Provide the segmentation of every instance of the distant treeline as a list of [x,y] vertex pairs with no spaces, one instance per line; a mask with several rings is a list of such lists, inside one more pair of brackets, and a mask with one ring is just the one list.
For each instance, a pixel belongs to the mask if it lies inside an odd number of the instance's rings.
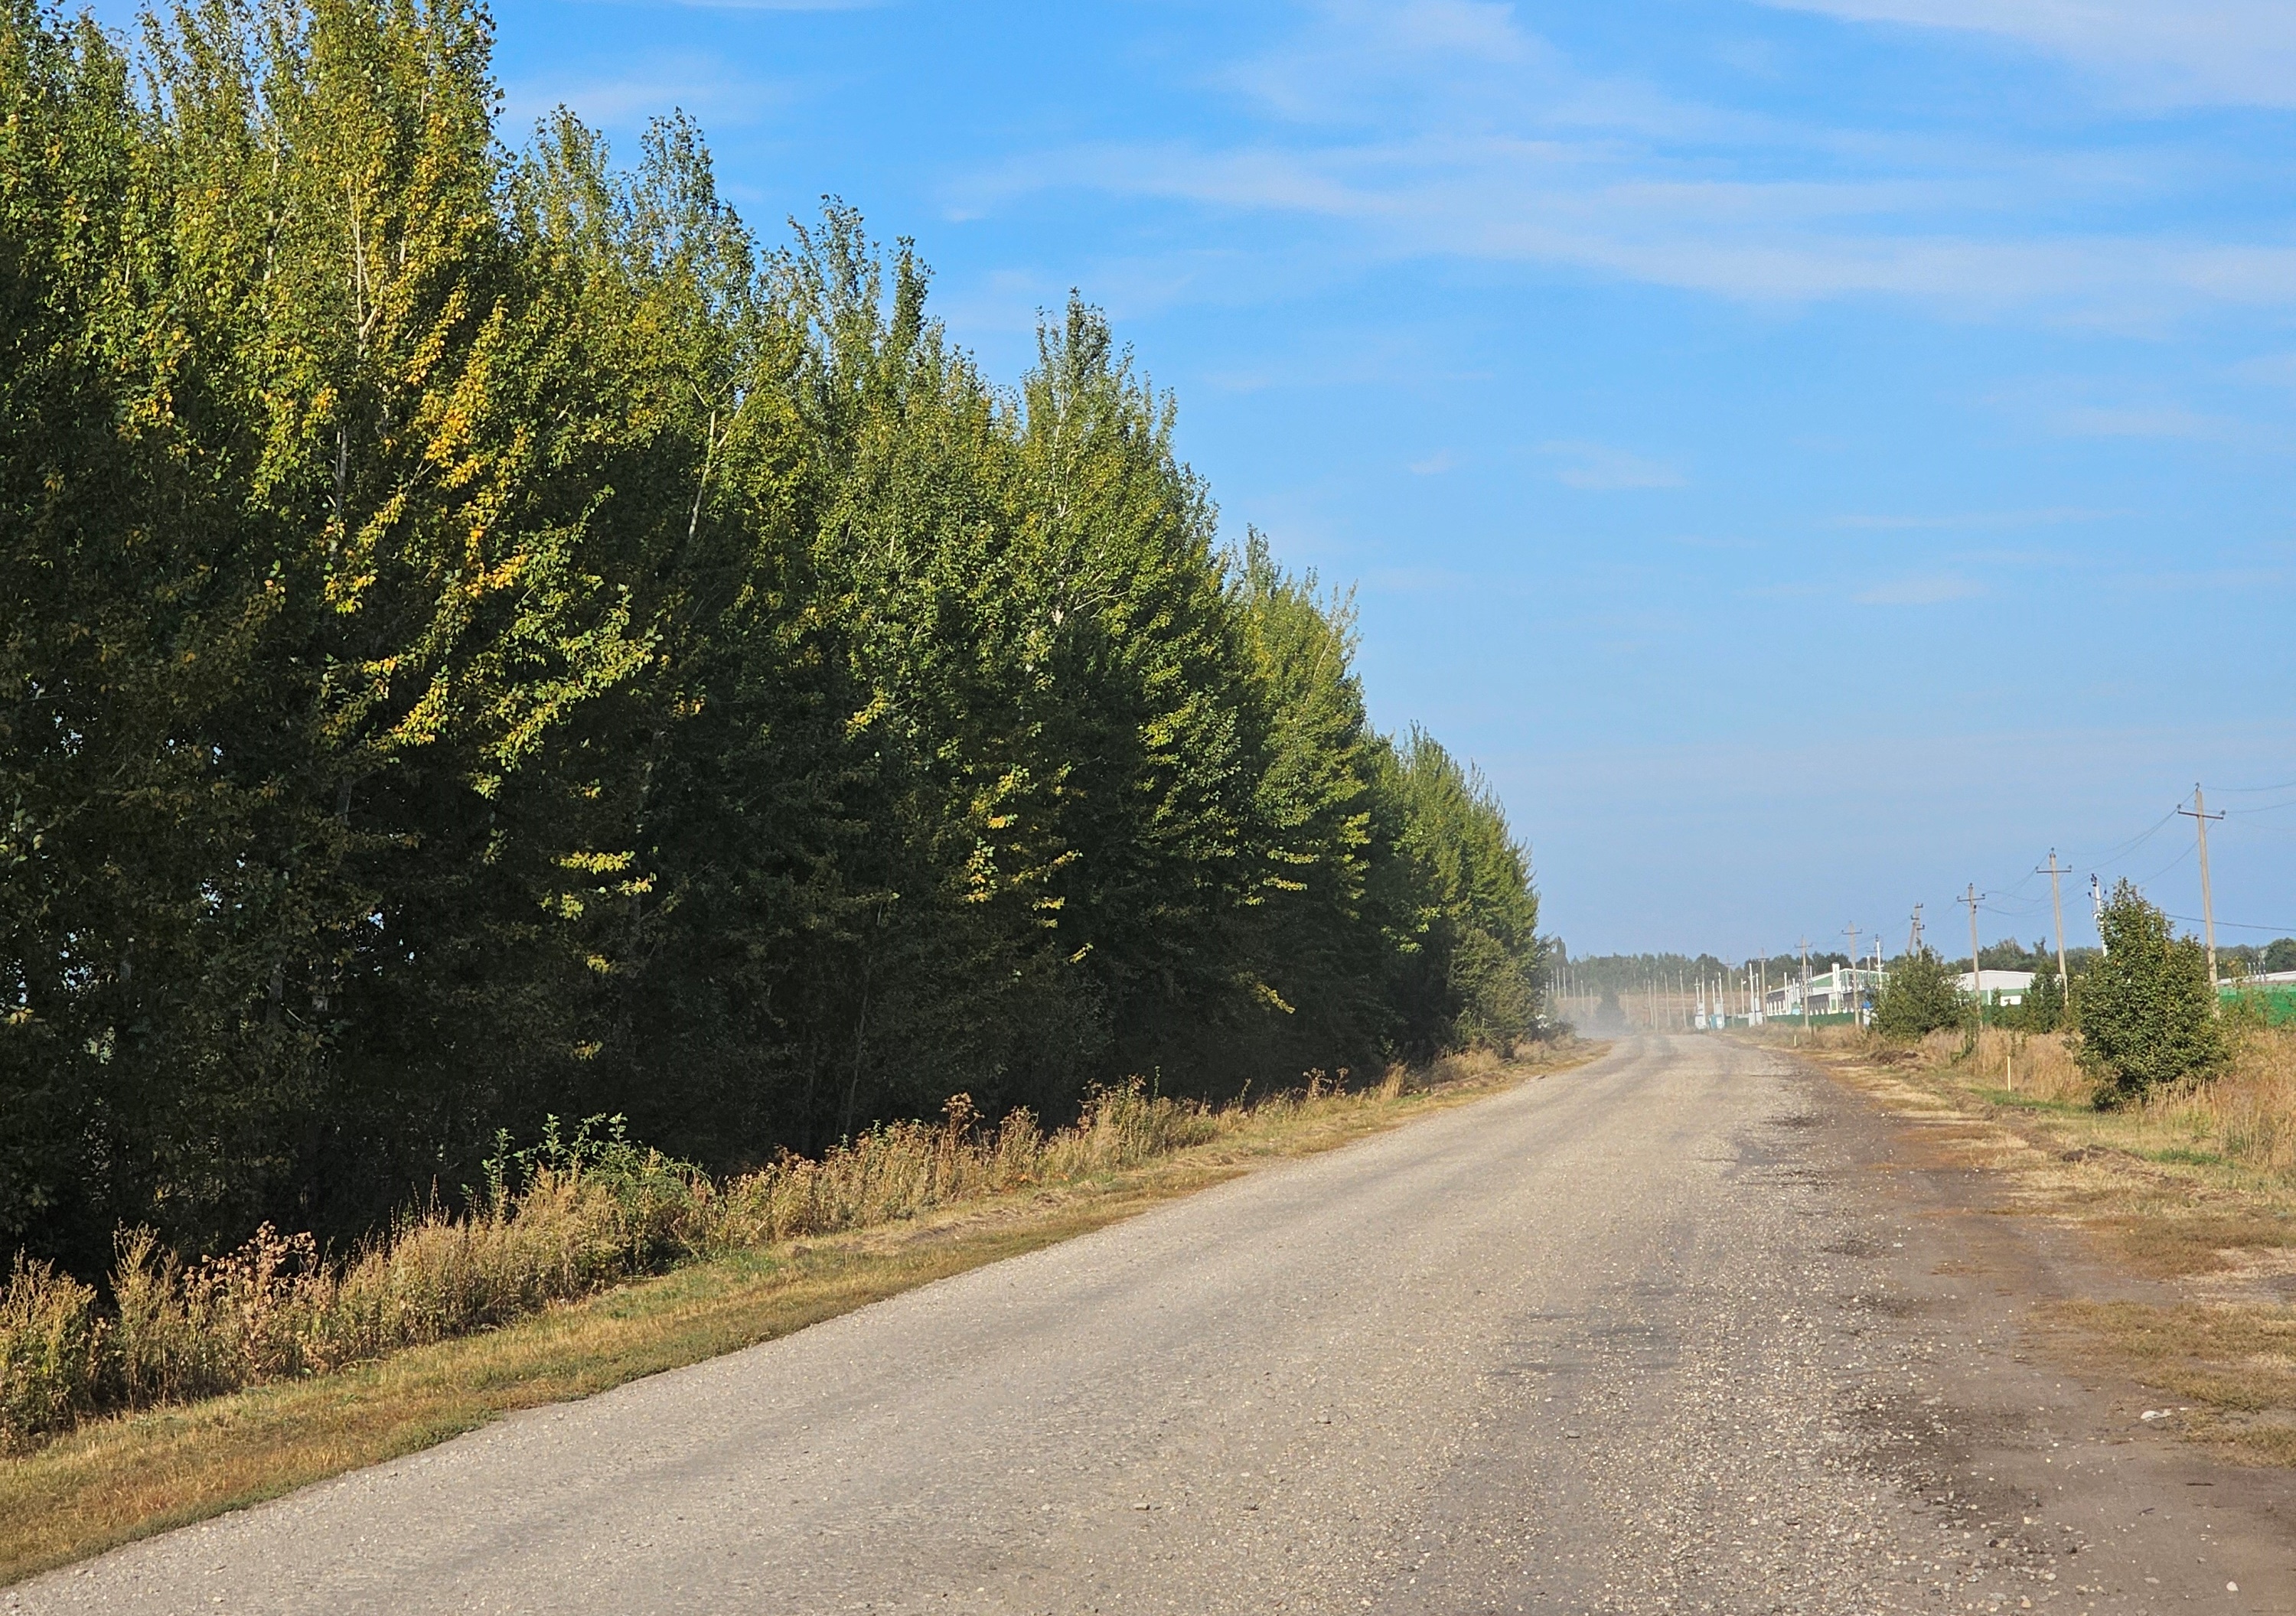
[[2256,974],[2296,971],[2296,938],[2281,938],[2266,944],[2218,946],[2219,963],[2227,963],[2243,974]]
[[[2264,944],[2235,944],[2220,941],[2217,951],[2220,971],[2228,975],[2296,970],[2296,939],[2281,939]],[[2044,937],[2025,944],[2012,938],[1980,945],[1981,966],[1988,970],[2018,970],[2054,975],[2059,967],[2054,944]],[[2085,944],[2066,949],[2065,967],[2076,978],[2087,971],[2100,957],[2100,949]],[[1967,954],[1954,954],[1949,946],[1941,951],[1944,958],[1966,967]]]
[[[2021,971],[2054,975],[2058,969],[2054,945],[2044,938],[2026,945],[2013,938],[1996,943],[1980,944],[1980,958],[1982,969]],[[2095,947],[2077,947],[2066,950],[2067,968],[2075,975],[2084,972],[2099,952]],[[1955,955],[1948,950],[1943,957],[1965,969],[1968,955]]]
[[1089,1084],[1139,1074],[1168,1093],[1222,1094],[1522,1035],[1536,1021],[1537,908],[1524,853],[1479,775],[1418,730],[1391,741],[1366,722],[1349,601],[1278,567],[1259,540],[1222,551],[1208,490],[1174,454],[1172,402],[1140,380],[1097,313],[1072,301],[1017,388],[993,387],[926,313],[926,271],[834,206],[783,250],[763,250],[716,193],[703,143],[682,120],[655,127],[634,173],[562,113],[515,154],[496,143],[486,16],[461,0],[198,5],[152,23],[135,59],[94,25],[0,0],[0,1243],[101,1272],[117,1225],[149,1225],[187,1251],[235,1244],[260,1221],[345,1236],[430,1189],[472,1183],[499,1128],[531,1139],[546,1114],[626,1114],[633,1136],[718,1168],[750,1164],[939,1106],[953,1092],[1064,1120]]

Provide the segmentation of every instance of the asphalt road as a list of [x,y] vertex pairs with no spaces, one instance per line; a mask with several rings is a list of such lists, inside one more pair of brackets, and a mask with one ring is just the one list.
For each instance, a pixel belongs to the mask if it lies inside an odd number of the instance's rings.
[[2137,1416],[2140,1391],[2093,1376],[2019,1333],[2028,1284],[2003,1285],[2002,1229],[1955,1205],[1950,1182],[1891,1168],[1892,1125],[1783,1057],[1710,1038],[1631,1041],[1602,1061],[1325,1155],[1259,1172],[1075,1241],[943,1282],[762,1347],[554,1408],[20,1586],[0,1605],[45,1612],[910,1612],[2284,1611],[2292,1609],[2291,1492],[2279,1478],[2217,1469]]

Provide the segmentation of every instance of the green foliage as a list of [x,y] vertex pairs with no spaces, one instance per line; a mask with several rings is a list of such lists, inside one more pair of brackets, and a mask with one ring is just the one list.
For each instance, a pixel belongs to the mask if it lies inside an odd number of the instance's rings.
[[1349,599],[1281,569],[1259,535],[1223,551],[1208,492],[1173,450],[1173,409],[1080,300],[1044,323],[1036,365],[1015,389],[993,388],[928,314],[926,270],[839,207],[767,252],[720,199],[699,133],[672,118],[619,171],[598,135],[561,113],[513,155],[496,141],[487,15],[465,0],[209,0],[150,20],[142,54],[25,0],[0,0],[0,1245],[100,1272],[118,1228],[152,1228],[176,1252],[227,1251],[263,1222],[357,1238],[430,1184],[476,1182],[499,1128],[530,1138],[548,1115],[617,1115],[676,1160],[728,1170],[831,1144],[968,1090],[987,1111],[1056,1112],[1136,1073],[1200,1097],[1522,1036],[1536,1024],[1539,949],[1527,858],[1482,779],[1421,733],[1393,745],[1365,717]]
[[2081,1060],[2100,1078],[2100,1098],[2108,1104],[2136,1100],[2156,1087],[2213,1070],[2227,1054],[2202,949],[2194,939],[2173,935],[2167,916],[2125,880],[2118,883],[2102,914],[2100,930],[2104,952],[2086,976],[2080,1000]]
[[2030,945],[2022,944],[2013,937],[1982,946],[1980,950],[1982,969],[2033,972],[2054,968],[2055,958],[2054,950],[2046,940],[2038,940]]
[[2042,1033],[2056,1032],[2070,1025],[2070,1009],[2066,985],[2054,970],[2053,957],[2034,969],[2033,982],[2016,1006],[2002,1006],[1993,1014],[1999,1025],[2021,1031]]
[[1460,764],[1432,738],[1414,726],[1401,747],[1388,749],[1383,758],[1384,796],[1396,817],[1393,855],[1377,874],[1385,911],[1404,946],[1396,975],[1402,1046],[1417,1056],[1465,1044],[1505,1045],[1529,1033],[1537,1014],[1537,897],[1530,885],[1527,852],[1514,840],[1494,795],[1478,770]]
[[1931,950],[1924,946],[1891,962],[1874,1016],[1874,1028],[1882,1038],[1909,1042],[1939,1029],[1960,1026],[1971,1017],[1971,1003],[1959,987],[1958,974]]

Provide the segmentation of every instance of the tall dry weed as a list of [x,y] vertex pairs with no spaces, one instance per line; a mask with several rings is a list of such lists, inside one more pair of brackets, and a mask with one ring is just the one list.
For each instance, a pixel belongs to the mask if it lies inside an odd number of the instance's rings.
[[95,1292],[44,1262],[27,1262],[20,1253],[0,1297],[0,1447],[12,1449],[67,1424],[94,1400],[101,1370],[104,1323],[97,1310]]
[[1939,1065],[1958,1064],[1980,1081],[2034,1099],[2054,1103],[2086,1105],[2094,1102],[2096,1080],[2079,1065],[2069,1037],[2060,1033],[2033,1033],[1989,1026],[1981,1030],[1940,1030],[1928,1034],[1923,1041],[1923,1053]]
[[2226,1160],[2270,1172],[2296,1171],[2296,1028],[2251,1027],[2236,1034],[2226,1067],[2215,1076],[2162,1090],[2147,1098],[2144,1109],[2148,1120],[2204,1144]]
[[[102,1409],[149,1408],[334,1369],[403,1349],[485,1330],[677,1260],[896,1222],[940,1207],[1036,1185],[1073,1182],[1128,1169],[1315,1105],[1397,1098],[1408,1081],[1398,1067],[1370,1095],[1324,1096],[1331,1078],[1308,1073],[1307,1088],[1220,1110],[1150,1094],[1139,1081],[1093,1090],[1074,1124],[1048,1133],[1023,1109],[987,1128],[967,1095],[952,1098],[939,1121],[885,1123],[810,1159],[788,1153],[759,1170],[722,1179],[629,1142],[603,1118],[563,1135],[554,1122],[531,1150],[497,1149],[485,1192],[463,1212],[433,1205],[409,1212],[343,1257],[330,1257],[306,1234],[283,1235],[266,1223],[234,1253],[185,1264],[148,1229],[120,1232],[106,1308],[91,1287],[20,1259],[0,1296],[0,1449],[20,1449]],[[1482,1076],[1501,1063],[1486,1052],[1450,1057],[1426,1074],[1436,1084]]]
[[[2296,1028],[2248,1025],[2236,1028],[2226,1065],[2211,1074],[2157,1090],[2125,1110],[2136,1147],[2149,1149],[2144,1136],[2154,1136],[2161,1149],[2199,1149],[2230,1163],[2277,1174],[2296,1171]],[[2079,1064],[2075,1034],[2029,1034],[1990,1027],[1982,1032],[1939,1031],[1923,1040],[1921,1054],[1928,1065],[1960,1070],[1984,1083],[2041,1101],[2085,1106],[2099,1103],[2097,1080]]]

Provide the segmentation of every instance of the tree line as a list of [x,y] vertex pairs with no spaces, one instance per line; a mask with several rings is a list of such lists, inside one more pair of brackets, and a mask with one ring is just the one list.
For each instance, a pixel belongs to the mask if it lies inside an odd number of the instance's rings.
[[116,1228],[147,1226],[185,1252],[233,1245],[259,1222],[351,1236],[417,1196],[472,1182],[501,1129],[530,1138],[547,1115],[624,1114],[633,1136],[716,1168],[823,1146],[968,1091],[983,1110],[1069,1111],[1090,1085],[1139,1075],[1168,1093],[1217,1095],[1523,1036],[1537,1018],[1537,904],[1525,853],[1481,776],[1423,731],[1382,735],[1366,718],[1350,598],[1279,566],[1258,535],[1223,548],[1210,492],[1174,451],[1174,408],[1081,300],[1041,324],[1036,364],[1015,386],[991,383],[928,311],[926,266],[838,205],[767,248],[718,195],[701,135],[682,118],[656,124],[630,170],[562,110],[513,151],[498,138],[488,18],[467,0],[204,0],[146,21],[136,46],[29,0],[0,0],[0,1245],[101,1272]]

